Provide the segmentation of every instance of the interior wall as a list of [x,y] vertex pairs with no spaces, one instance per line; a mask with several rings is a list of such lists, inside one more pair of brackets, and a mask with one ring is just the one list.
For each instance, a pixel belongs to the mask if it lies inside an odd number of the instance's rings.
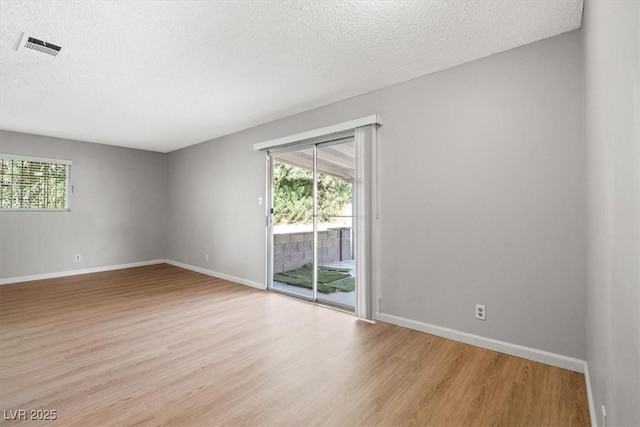
[[[257,198],[265,195],[265,154],[251,151],[254,143],[378,113],[386,120],[380,131],[379,190],[381,312],[579,358],[585,358],[585,172],[583,63],[580,32],[572,32],[347,100],[169,153],[169,259],[264,284],[265,242],[265,212]],[[487,320],[479,321],[474,318],[475,303],[486,304]]]
[[[165,258],[167,218],[167,158],[166,154],[0,130],[0,153],[12,154],[69,160],[73,161],[70,174],[71,185],[76,189],[70,198],[70,212],[0,211],[0,278],[9,278],[139,262]],[[81,261],[75,262],[75,254],[81,254]]]
[[[264,283],[265,235],[265,205],[258,205],[258,196],[265,196],[265,154],[252,151],[248,141],[239,134],[233,134],[212,142],[203,143],[169,153],[169,223],[168,236],[169,240],[168,255],[169,259],[250,281]],[[205,261],[205,255],[209,255],[209,262]]]
[[640,3],[632,1],[585,1],[583,28],[585,54],[586,94],[586,135],[588,143],[588,269],[587,292],[587,355],[598,424],[604,425],[600,405],[606,405],[607,425],[626,426],[640,426],[640,298]]

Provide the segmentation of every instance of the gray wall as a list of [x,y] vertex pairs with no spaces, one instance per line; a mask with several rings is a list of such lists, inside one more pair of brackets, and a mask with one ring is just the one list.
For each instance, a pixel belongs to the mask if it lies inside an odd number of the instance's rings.
[[[583,63],[580,32],[572,32],[467,64],[170,153],[169,158],[169,258],[257,282],[264,282],[264,207],[256,202],[265,192],[265,155],[251,151],[254,143],[375,113],[383,115],[380,167],[381,292],[382,312],[580,358],[585,358],[585,163],[583,90]],[[474,320],[474,304],[486,304],[487,321]],[[204,262],[204,253],[209,253],[211,262]]]
[[586,135],[588,143],[588,212],[587,355],[598,422],[602,426],[601,405],[607,405],[607,425],[624,426],[640,426],[640,106],[640,2],[620,1],[601,2],[587,1],[584,8],[583,32],[585,48],[586,92]]
[[[0,211],[0,278],[5,278],[121,264],[165,258],[167,217],[167,155],[143,151],[48,137],[4,131],[0,131],[0,152],[5,153],[72,160],[71,181],[76,191],[71,195],[69,212],[50,212]],[[74,258],[77,253],[82,253],[82,261],[76,262]]]
[[[273,273],[279,273],[299,268],[305,265],[313,262],[313,232],[291,232],[287,233],[274,234],[273,239],[273,251],[274,255],[273,266]],[[319,265],[329,266],[339,262],[353,259],[351,255],[351,236],[352,232],[351,228],[339,227],[317,232],[318,242],[317,261]]]
[[[258,197],[265,194],[265,163],[264,154],[252,151],[248,142],[239,133],[219,139],[216,143],[203,143],[169,154],[169,199],[168,258],[174,260],[254,282],[264,282],[265,236],[265,206],[258,206]],[[205,262],[205,254],[209,254],[209,262]]]

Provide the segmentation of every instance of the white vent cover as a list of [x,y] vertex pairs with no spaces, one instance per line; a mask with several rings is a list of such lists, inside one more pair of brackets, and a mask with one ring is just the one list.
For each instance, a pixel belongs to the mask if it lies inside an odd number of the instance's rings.
[[61,47],[56,45],[36,38],[28,35],[27,33],[23,33],[20,43],[18,47],[18,51],[26,49],[50,56],[55,57],[60,53]]

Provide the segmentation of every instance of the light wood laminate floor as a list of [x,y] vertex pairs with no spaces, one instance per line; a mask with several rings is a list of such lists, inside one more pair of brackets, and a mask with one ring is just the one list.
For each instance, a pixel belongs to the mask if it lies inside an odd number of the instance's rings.
[[[298,426],[319,425],[351,426],[396,425],[589,425],[584,375],[383,323],[371,324],[356,320],[353,316],[167,265],[158,265],[131,269],[0,286],[0,410],[55,409],[58,415],[53,425],[95,426],[100,425],[247,425]],[[0,420],[3,425],[21,424],[13,421]]]

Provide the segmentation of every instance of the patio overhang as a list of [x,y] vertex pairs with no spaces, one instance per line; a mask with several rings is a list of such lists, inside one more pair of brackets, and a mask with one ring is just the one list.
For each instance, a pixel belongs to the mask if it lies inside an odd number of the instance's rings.
[[[353,182],[355,175],[355,145],[353,140],[334,145],[318,147],[317,167],[318,172],[324,174],[340,178],[349,183]],[[313,147],[305,149],[281,153],[274,156],[276,161],[309,170],[313,170]]]

